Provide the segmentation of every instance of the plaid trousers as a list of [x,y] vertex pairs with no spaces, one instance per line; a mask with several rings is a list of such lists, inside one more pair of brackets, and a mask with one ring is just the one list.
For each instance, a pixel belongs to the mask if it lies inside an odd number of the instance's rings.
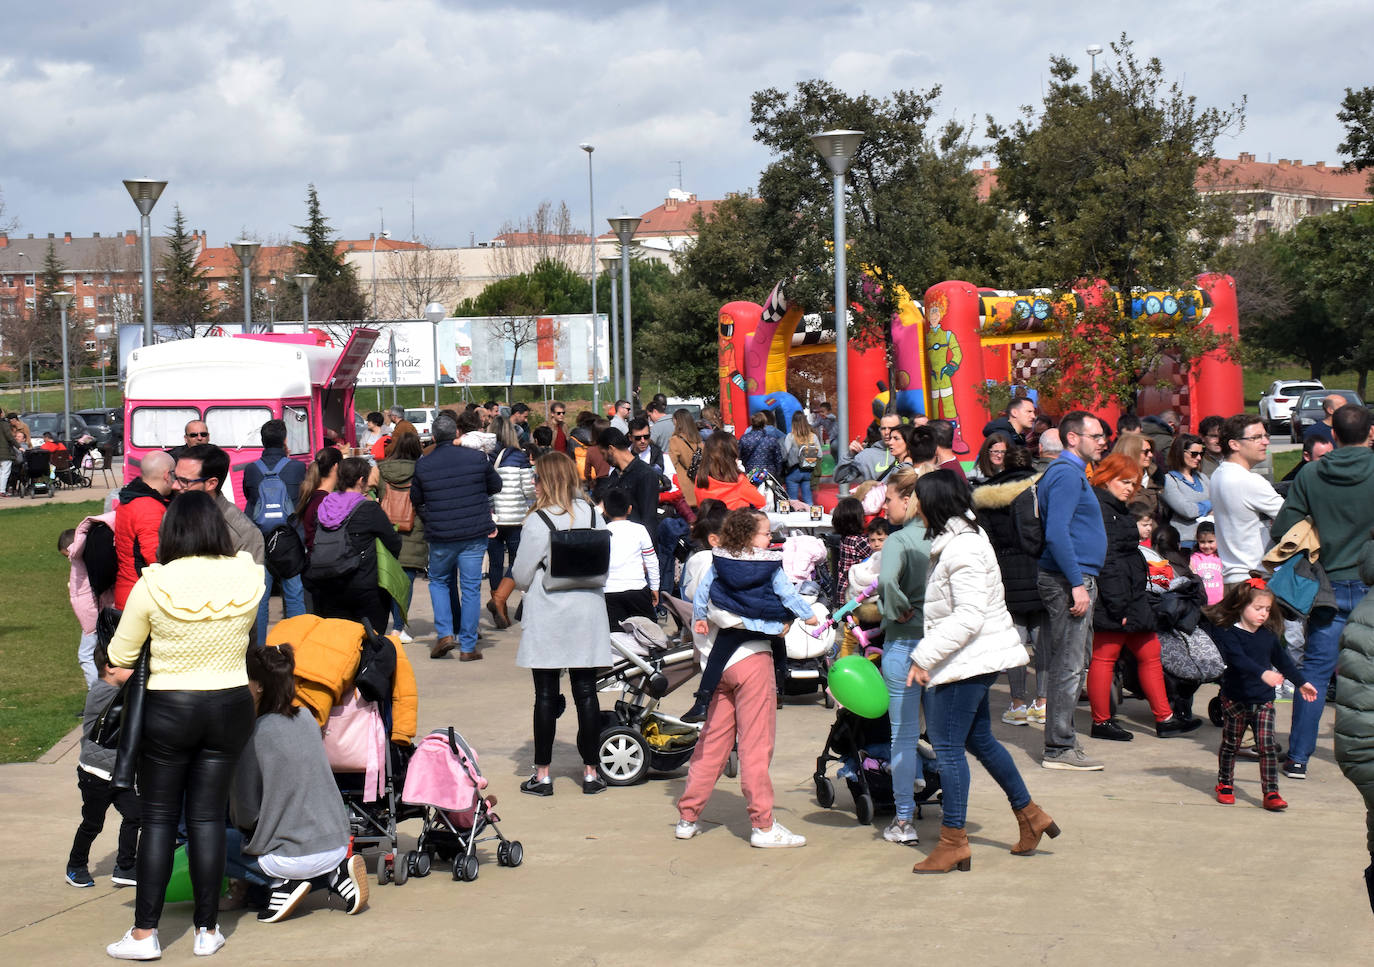
[[1275,709],[1272,701],[1251,705],[1236,702],[1223,695],[1220,700],[1223,719],[1221,743],[1219,749],[1218,783],[1229,785],[1233,783],[1235,759],[1247,726],[1253,729],[1258,750],[1262,793],[1278,792],[1278,781],[1277,745],[1274,736]]

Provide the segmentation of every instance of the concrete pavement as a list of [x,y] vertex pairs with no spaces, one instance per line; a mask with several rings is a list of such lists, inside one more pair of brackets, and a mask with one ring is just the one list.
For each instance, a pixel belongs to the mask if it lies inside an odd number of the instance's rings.
[[[752,850],[738,780],[722,779],[703,816],[704,836],[680,843],[671,835],[685,772],[591,797],[580,794],[573,715],[562,716],[554,757],[555,797],[523,797],[516,788],[531,764],[531,684],[513,662],[519,629],[493,631],[484,612],[484,662],[430,661],[426,637],[407,647],[420,683],[420,731],[455,724],[478,751],[507,835],[524,842],[526,859],[521,869],[502,869],[485,843],[479,880],[461,884],[442,871],[399,887],[373,885],[370,909],[351,919],[316,896],[280,925],[259,925],[251,912],[224,914],[220,963],[399,964],[810,964],[833,963],[1073,964],[1153,963],[1225,965],[1366,964],[1374,929],[1361,878],[1365,855],[1363,803],[1332,762],[1329,710],[1308,781],[1281,781],[1289,812],[1271,815],[1260,808],[1257,765],[1240,764],[1235,807],[1213,802],[1218,731],[1209,725],[1184,739],[1156,740],[1144,702],[1128,700],[1121,716],[1138,737],[1129,744],[1086,741],[1108,768],[1092,775],[1047,771],[1038,767],[1039,729],[994,724],[1039,801],[1065,830],[1033,858],[1010,856],[1017,824],[992,780],[974,764],[969,824],[972,872],[915,878],[909,869],[938,839],[939,809],[926,809],[917,850],[882,841],[883,818],[860,827],[842,782],[834,810],[817,805],[810,776],[833,717],[816,699],[793,698],[781,712],[773,771],[779,820],[811,841],[802,850]],[[79,815],[74,752],[58,746],[44,763],[0,766],[0,806],[11,830],[0,866],[0,961],[9,964],[94,964],[131,923],[134,891],[109,886],[116,819],[113,811],[92,855],[96,889],[76,890],[63,883],[64,861]],[[189,904],[168,905],[161,928],[165,962],[190,962]],[[424,582],[417,584],[415,631],[431,630]],[[669,698],[669,710],[684,711],[690,698],[684,689]],[[1005,705],[1005,688],[993,694],[996,715]],[[402,840],[412,843],[419,824],[408,823]],[[1286,733],[1289,711],[1281,705],[1278,724]]]

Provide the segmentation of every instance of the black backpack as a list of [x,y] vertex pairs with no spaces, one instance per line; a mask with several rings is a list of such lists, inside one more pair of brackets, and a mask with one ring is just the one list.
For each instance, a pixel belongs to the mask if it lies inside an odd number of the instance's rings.
[[395,645],[390,639],[376,632],[368,618],[362,620],[365,632],[361,645],[361,656],[354,684],[364,699],[382,704],[389,704],[392,699],[392,684],[398,664]]
[[85,566],[92,593],[98,598],[115,586],[118,570],[117,558],[113,529],[102,521],[92,520],[88,529],[82,552],[82,560]]
[[321,524],[317,526],[314,544],[309,556],[309,562],[304,575],[313,582],[319,583],[348,578],[360,568],[363,554],[351,547],[347,526],[357,507],[335,528],[328,528]]
[[265,565],[274,577],[281,579],[293,578],[306,570],[309,559],[306,549],[292,517],[287,523],[280,524],[265,535]]
[[596,528],[597,513],[592,509],[592,527],[559,529],[544,511],[536,511],[550,530],[550,545],[547,559],[539,566],[544,569],[543,588],[547,593],[567,590],[604,588],[610,564],[611,538],[609,530]]
[[1014,498],[1010,506],[1012,531],[1022,551],[1033,558],[1038,559],[1044,551],[1045,545],[1043,523],[1038,502],[1038,481],[1032,481],[1031,485]]

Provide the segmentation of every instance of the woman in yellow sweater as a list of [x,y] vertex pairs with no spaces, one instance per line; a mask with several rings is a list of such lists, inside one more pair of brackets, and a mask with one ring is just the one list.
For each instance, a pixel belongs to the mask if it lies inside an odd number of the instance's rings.
[[170,504],[159,529],[159,563],[146,568],[129,596],[120,624],[109,647],[110,663],[127,668],[135,663],[147,638],[151,637],[150,662],[138,772],[143,814],[133,929],[106,950],[115,959],[150,960],[161,957],[157,931],[171,868],[178,822],[184,803],[188,836],[188,857],[194,897],[194,954],[209,955],[225,943],[217,924],[218,894],[225,862],[225,817],[230,783],[241,751],[253,732],[255,713],[246,672],[245,654],[264,585],[263,569],[245,553],[235,554],[230,533],[213,498],[201,492],[183,492]]

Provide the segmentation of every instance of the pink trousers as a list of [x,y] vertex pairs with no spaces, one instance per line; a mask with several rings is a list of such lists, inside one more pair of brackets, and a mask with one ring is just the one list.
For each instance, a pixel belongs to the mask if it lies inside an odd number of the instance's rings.
[[690,763],[685,789],[677,805],[682,819],[693,823],[698,819],[727,763],[732,748],[738,743],[740,783],[754,829],[769,829],[773,824],[772,810],[774,798],[769,771],[776,735],[776,686],[772,656],[766,652],[750,655],[726,669],[710,703],[702,732]]

